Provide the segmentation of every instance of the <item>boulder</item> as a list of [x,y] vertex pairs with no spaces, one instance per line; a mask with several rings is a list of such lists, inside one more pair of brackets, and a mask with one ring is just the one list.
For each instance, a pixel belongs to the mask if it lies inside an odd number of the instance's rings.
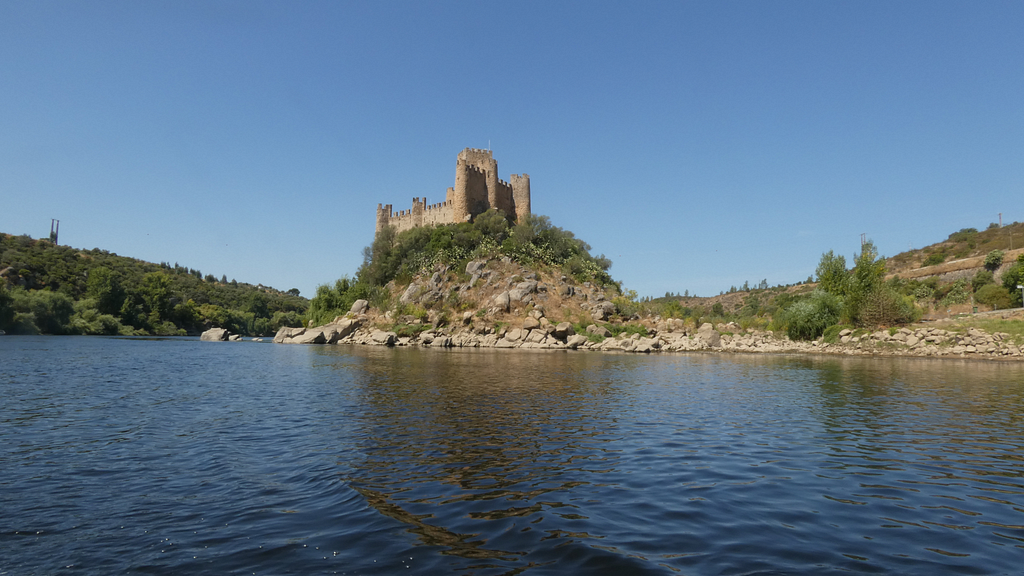
[[575,335],[575,332],[570,322],[561,322],[555,326],[552,335],[557,339],[565,341],[569,337]]
[[587,337],[580,335],[574,335],[569,337],[566,341],[566,347],[574,350],[583,345],[588,341]]
[[333,344],[351,335],[358,327],[362,325],[362,320],[358,319],[343,318],[321,328],[324,334],[325,342],[329,344]]
[[203,341],[227,341],[229,337],[229,334],[227,330],[222,328],[212,328],[201,333],[200,340]]
[[465,271],[467,275],[473,276],[474,275],[478,275],[482,272],[486,265],[487,261],[485,260],[480,260],[467,263]]
[[505,338],[511,342],[515,342],[523,338],[524,334],[522,329],[518,328],[514,328],[507,331]]
[[547,334],[542,331],[537,330],[530,331],[525,340],[529,343],[535,343],[539,344],[544,342],[547,338]]
[[605,321],[615,312],[615,308],[614,304],[608,301],[602,301],[596,304],[592,310],[592,316],[595,321]]
[[412,282],[400,298],[400,302],[403,304],[410,304],[414,302],[419,294],[421,289],[417,282]]
[[540,322],[535,318],[531,317],[526,318],[523,322],[522,328],[525,330],[532,330],[540,327]]
[[697,333],[697,337],[710,347],[714,348],[721,346],[721,336],[719,332],[713,329],[713,326],[709,323],[705,323],[700,326]]
[[320,327],[313,329],[308,329],[299,335],[286,340],[286,343],[297,344],[322,344],[326,342],[326,339],[323,331]]
[[611,336],[611,332],[605,327],[600,327],[592,324],[587,327],[586,330],[587,333],[607,338]]
[[365,314],[369,308],[369,304],[367,300],[361,299],[355,301],[350,309],[349,313],[356,315]]
[[281,327],[273,339],[273,343],[283,343],[287,340],[303,333],[306,329],[302,327],[293,328],[289,327]]
[[242,336],[237,334],[233,334],[235,335],[231,335],[228,337],[228,341],[242,341]]
[[510,308],[510,294],[507,290],[497,295],[493,298],[493,303],[495,307],[504,312],[508,312]]
[[387,346],[394,346],[397,341],[397,335],[393,332],[387,332],[379,330],[375,330],[371,333],[370,338],[374,343]]

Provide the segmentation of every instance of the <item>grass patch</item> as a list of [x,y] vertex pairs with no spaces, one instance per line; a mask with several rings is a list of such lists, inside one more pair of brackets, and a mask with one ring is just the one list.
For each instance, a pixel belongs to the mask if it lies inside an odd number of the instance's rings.
[[621,335],[631,336],[633,334],[638,334],[644,337],[648,335],[647,329],[643,325],[635,324],[625,324],[617,325],[607,324],[603,326],[610,331],[613,337],[617,337]]
[[431,324],[396,324],[391,327],[391,329],[398,337],[407,337],[412,338],[431,328]]
[[1024,342],[1024,321],[1018,320],[995,319],[981,318],[966,318],[956,322],[956,324],[952,327],[952,331],[965,332],[970,328],[976,328],[992,334],[999,332],[1009,334],[1011,339],[1017,344]]

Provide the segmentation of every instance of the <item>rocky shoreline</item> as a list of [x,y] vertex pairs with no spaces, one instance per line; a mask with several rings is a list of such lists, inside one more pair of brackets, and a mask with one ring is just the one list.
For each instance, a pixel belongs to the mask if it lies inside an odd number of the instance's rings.
[[[387,311],[372,309],[366,300],[355,301],[348,313],[323,326],[280,329],[273,340],[280,344],[415,346],[449,348],[487,348],[662,353],[702,351],[740,353],[811,353],[815,354],[1013,359],[1024,359],[1024,349],[1004,333],[990,333],[974,328],[960,332],[934,326],[865,331],[842,330],[835,341],[795,341],[769,330],[744,328],[734,323],[702,324],[698,327],[681,319],[653,317],[623,317],[611,300],[617,293],[606,287],[575,280],[554,269],[529,269],[504,258],[469,262],[461,273],[442,267],[403,286],[388,285],[395,303]],[[222,332],[202,339],[224,340],[231,337]]]
[[849,355],[971,358],[988,359],[1023,359],[1024,351],[1004,333],[991,334],[972,328],[964,334],[937,328],[885,330],[856,335],[850,330],[841,331],[838,343],[792,341],[771,331],[739,329],[736,325],[724,324],[717,328],[707,322],[695,331],[683,329],[676,331],[670,320],[665,327],[646,336],[634,335],[606,336],[607,329],[594,325],[588,326],[588,334],[575,334],[568,322],[556,324],[531,316],[535,322],[523,321],[526,326],[488,332],[466,327],[451,329],[431,328],[415,336],[400,336],[395,332],[378,329],[368,325],[366,316],[338,318],[330,324],[313,328],[282,328],[274,338],[274,343],[293,344],[412,346],[455,348],[510,348],[591,351],[609,351],[631,353],[662,353],[704,351],[742,353],[803,353]]

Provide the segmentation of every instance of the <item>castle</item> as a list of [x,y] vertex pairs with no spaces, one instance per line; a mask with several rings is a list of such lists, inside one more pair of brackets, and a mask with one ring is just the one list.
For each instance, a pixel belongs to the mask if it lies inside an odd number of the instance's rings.
[[530,180],[528,174],[512,174],[508,183],[498,178],[497,163],[490,150],[466,148],[457,156],[455,186],[448,188],[444,202],[428,205],[425,198],[413,198],[411,209],[393,212],[392,205],[377,204],[376,234],[387,226],[393,226],[399,232],[419,226],[466,222],[491,208],[500,210],[509,216],[514,215],[517,221],[530,213]]

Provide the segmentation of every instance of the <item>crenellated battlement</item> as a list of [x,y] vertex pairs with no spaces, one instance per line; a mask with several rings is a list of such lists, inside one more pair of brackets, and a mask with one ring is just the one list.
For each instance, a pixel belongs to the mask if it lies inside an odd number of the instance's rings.
[[376,229],[379,233],[385,226],[393,226],[398,232],[416,227],[470,221],[478,215],[492,208],[503,211],[508,217],[518,220],[530,213],[530,191],[529,174],[512,174],[507,182],[497,177],[497,163],[489,149],[466,148],[457,155],[455,186],[447,188],[444,201],[428,205],[425,197],[413,197],[411,209],[395,212],[390,204],[378,204]]

